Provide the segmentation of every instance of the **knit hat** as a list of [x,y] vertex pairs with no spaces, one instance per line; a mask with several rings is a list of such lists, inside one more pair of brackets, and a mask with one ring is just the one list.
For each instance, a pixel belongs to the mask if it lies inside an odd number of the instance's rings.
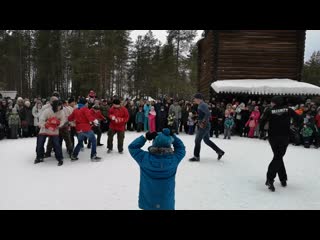
[[120,105],[120,100],[118,99],[114,99],[113,102],[113,104],[118,105]]
[[52,95],[53,96],[58,97],[59,99],[60,95],[58,91],[54,91]]
[[73,97],[72,98],[71,96],[68,100],[68,102],[69,104],[76,101],[75,100]]
[[81,97],[80,99],[79,97],[78,104],[84,104],[82,105],[86,104],[87,101],[86,100],[84,97]]
[[170,135],[170,130],[168,128],[164,128],[162,132],[158,134],[158,135],[154,140],[152,145],[153,147],[164,148],[170,148],[172,143],[173,143],[173,139]]
[[192,97],[194,98],[203,100],[203,95],[201,93],[197,93]]

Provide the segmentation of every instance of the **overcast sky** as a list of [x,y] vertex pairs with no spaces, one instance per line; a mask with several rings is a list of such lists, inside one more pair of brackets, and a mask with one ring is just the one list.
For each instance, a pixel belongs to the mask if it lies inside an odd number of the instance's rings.
[[[308,30],[306,36],[305,55],[305,61],[306,61],[310,58],[311,54],[315,51],[320,51],[320,30]],[[163,45],[166,41],[166,30],[152,30],[156,38],[158,38],[161,42]],[[138,35],[143,35],[149,30],[136,30],[131,33],[132,40],[135,41]],[[196,41],[201,38],[201,35],[203,30],[197,30],[198,34],[195,40]]]

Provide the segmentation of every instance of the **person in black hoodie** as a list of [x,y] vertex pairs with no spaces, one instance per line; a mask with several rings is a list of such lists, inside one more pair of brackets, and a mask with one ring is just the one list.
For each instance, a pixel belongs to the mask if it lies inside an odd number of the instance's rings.
[[284,163],[283,158],[286,152],[289,142],[290,124],[291,118],[297,119],[298,116],[293,109],[284,106],[283,98],[279,96],[274,96],[271,101],[271,108],[266,111],[262,118],[259,126],[263,129],[264,125],[269,121],[269,128],[268,132],[269,140],[274,156],[271,162],[268,167],[266,184],[271,191],[274,192],[275,188],[273,184],[277,173],[279,178],[279,179],[283,187],[287,186],[287,175]]

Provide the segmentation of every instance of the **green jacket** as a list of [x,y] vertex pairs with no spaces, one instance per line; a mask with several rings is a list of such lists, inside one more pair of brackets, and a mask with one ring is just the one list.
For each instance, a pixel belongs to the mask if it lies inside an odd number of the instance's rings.
[[12,126],[19,126],[20,128],[21,124],[21,121],[18,113],[10,113],[8,119],[8,123],[9,127]]
[[311,137],[313,133],[313,130],[309,127],[304,127],[301,129],[301,133],[303,137]]

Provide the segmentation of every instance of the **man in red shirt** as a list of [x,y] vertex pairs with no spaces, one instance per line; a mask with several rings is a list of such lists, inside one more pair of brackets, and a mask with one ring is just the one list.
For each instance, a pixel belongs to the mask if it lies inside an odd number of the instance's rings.
[[123,152],[123,144],[125,133],[125,126],[128,121],[129,117],[129,115],[128,110],[124,107],[120,105],[120,100],[116,98],[113,102],[113,106],[110,108],[109,113],[110,124],[108,132],[108,141],[107,145],[108,151],[106,152],[110,153],[112,151],[113,147],[113,137],[117,132],[118,142],[118,150],[121,155]]
[[99,161],[102,159],[96,155],[96,139],[94,134],[91,128],[93,124],[97,126],[99,125],[98,120],[94,118],[87,106],[87,103],[85,98],[80,98],[78,104],[78,108],[73,111],[72,114],[68,117],[68,121],[75,121],[77,134],[78,134],[78,143],[74,150],[72,155],[71,156],[71,160],[73,161],[78,160],[78,155],[80,151],[81,147],[83,147],[83,141],[86,137],[87,138],[91,141],[92,145],[91,152],[91,161]]
[[[98,120],[99,122],[106,119],[105,118],[101,113],[99,105],[94,105],[93,108],[90,109],[90,111],[94,118]],[[98,126],[92,126],[92,129],[95,134],[97,134],[97,146],[103,146],[100,141],[101,140],[101,136],[102,132],[99,124]],[[90,139],[87,146],[89,149],[91,146],[91,144]]]

